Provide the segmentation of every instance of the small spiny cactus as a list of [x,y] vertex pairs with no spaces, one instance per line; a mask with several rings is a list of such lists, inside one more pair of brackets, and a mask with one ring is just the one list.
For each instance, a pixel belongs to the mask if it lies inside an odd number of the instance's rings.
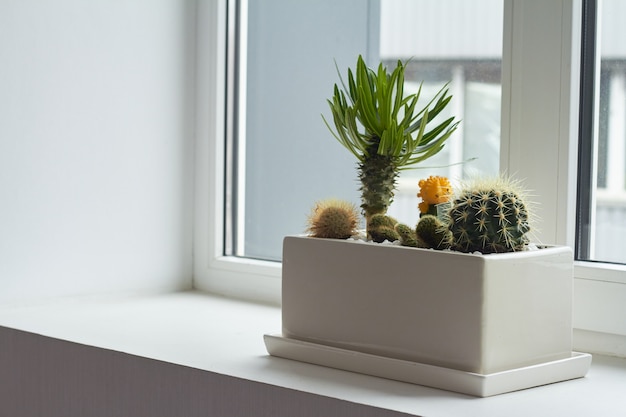
[[450,234],[449,241],[451,249],[466,252],[497,253],[517,251],[524,249],[528,242],[529,222],[529,209],[523,199],[523,193],[517,182],[504,177],[498,177],[490,180],[479,180],[471,185],[467,185],[460,190],[453,199],[446,220]]
[[346,239],[356,234],[359,222],[359,215],[358,210],[354,204],[346,201],[334,199],[329,199],[317,202],[313,208],[311,214],[309,215],[307,232],[313,237],[323,238]]
[[440,250],[449,248],[450,242],[449,233],[445,224],[438,218],[436,216],[425,214],[420,219],[416,227],[416,234],[419,239],[424,242],[426,247]]
[[392,217],[382,214],[375,214],[369,219],[368,226],[368,232],[369,236],[374,242],[381,243],[386,240],[393,242],[400,239],[400,234],[394,229],[398,223],[397,220]]
[[419,241],[414,230],[406,224],[399,223],[395,225],[395,231],[398,233],[400,240],[402,246],[417,247],[421,246]]

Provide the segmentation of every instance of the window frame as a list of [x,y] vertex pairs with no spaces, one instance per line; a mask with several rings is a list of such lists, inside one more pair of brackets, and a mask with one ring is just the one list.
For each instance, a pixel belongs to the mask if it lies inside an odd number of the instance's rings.
[[[579,90],[581,0],[564,0],[548,2],[541,0],[504,0],[504,32],[502,74],[502,119],[501,170],[510,174],[524,173],[526,184],[536,196],[541,196],[539,217],[543,219],[538,239],[574,247],[575,233]],[[225,104],[227,79],[227,42],[234,34],[226,19],[226,0],[199,3],[199,10],[196,170],[196,196],[194,266],[194,287],[204,291],[276,305],[280,305],[281,267],[279,263],[223,255],[224,211]],[[626,343],[614,343],[616,337],[626,340],[626,266],[575,261],[574,306],[575,349],[585,350],[589,334],[593,334],[593,351],[626,356]],[[536,165],[538,161],[549,161],[544,170],[524,169]],[[557,138],[548,143],[545,138]],[[603,334],[608,336],[603,344]]]

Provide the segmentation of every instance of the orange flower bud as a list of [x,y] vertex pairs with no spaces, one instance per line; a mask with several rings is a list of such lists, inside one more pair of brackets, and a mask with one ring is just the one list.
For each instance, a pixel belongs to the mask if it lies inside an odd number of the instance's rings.
[[424,200],[419,205],[420,212],[424,213],[428,212],[429,205],[433,205],[448,202],[452,193],[452,188],[450,182],[446,177],[435,176],[431,176],[427,179],[423,179],[419,181],[420,192],[416,195]]

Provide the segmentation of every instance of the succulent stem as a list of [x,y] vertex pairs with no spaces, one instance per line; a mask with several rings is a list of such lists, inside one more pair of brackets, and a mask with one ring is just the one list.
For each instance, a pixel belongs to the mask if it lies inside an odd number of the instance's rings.
[[393,200],[396,181],[399,173],[393,158],[386,155],[381,155],[377,153],[379,140],[376,137],[372,145],[369,146],[367,154],[359,165],[359,178],[361,182],[361,189],[360,187],[362,202],[361,207],[366,218],[369,233],[369,221],[374,214],[385,214],[389,206]]

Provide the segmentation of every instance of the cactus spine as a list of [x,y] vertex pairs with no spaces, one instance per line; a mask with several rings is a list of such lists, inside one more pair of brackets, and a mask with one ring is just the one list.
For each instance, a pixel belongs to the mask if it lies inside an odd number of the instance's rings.
[[456,195],[451,204],[446,220],[450,234],[449,239],[451,249],[466,252],[496,253],[518,251],[523,249],[528,242],[529,222],[529,210],[523,199],[522,194],[517,183],[507,178],[500,177],[495,179],[478,181],[472,186],[466,186]]

